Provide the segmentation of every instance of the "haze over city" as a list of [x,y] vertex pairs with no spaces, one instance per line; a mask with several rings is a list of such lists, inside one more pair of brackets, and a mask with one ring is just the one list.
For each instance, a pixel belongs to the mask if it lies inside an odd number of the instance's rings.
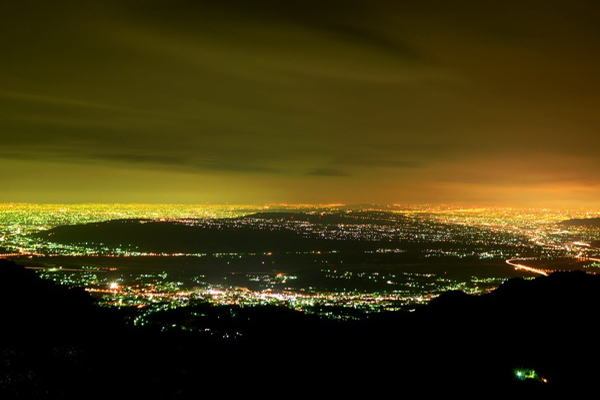
[[253,203],[454,203],[521,206],[599,207],[599,91],[600,5],[595,1],[505,1],[498,3],[471,1],[284,1],[94,1],[4,2],[0,5],[3,61],[0,65],[0,132],[1,202],[65,203],[109,202],[246,204]]

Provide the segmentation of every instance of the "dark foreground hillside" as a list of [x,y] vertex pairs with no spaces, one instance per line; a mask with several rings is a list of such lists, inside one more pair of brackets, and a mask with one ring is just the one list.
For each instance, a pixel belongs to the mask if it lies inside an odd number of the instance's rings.
[[[281,308],[208,308],[204,305],[159,314],[154,317],[156,325],[210,326],[213,331],[240,333],[235,339],[211,336],[201,332],[163,332],[155,328],[138,329],[125,324],[128,312],[98,308],[87,293],[79,289],[68,289],[40,279],[33,272],[0,259],[0,314],[2,323],[0,349],[0,398],[81,398],[124,395],[155,398],[198,398],[216,395],[258,394],[269,397],[295,395],[390,395],[405,397],[410,393],[472,393],[487,397],[490,393],[562,395],[595,388],[599,368],[595,324],[600,306],[600,277],[579,272],[559,273],[529,281],[514,278],[489,295],[474,297],[458,292],[449,292],[413,313],[374,314],[363,322],[335,322]],[[519,368],[525,370],[522,381],[513,373]]]

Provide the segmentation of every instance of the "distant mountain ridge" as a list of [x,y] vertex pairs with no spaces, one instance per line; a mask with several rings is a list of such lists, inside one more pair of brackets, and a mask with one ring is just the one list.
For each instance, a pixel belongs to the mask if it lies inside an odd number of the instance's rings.
[[[65,245],[84,244],[99,246],[118,247],[123,246],[143,252],[188,253],[243,253],[266,252],[290,252],[324,250],[373,250],[393,242],[388,240],[358,241],[343,240],[331,237],[321,237],[315,234],[302,234],[298,231],[286,228],[276,221],[300,221],[325,219],[325,224],[345,223],[350,224],[369,223],[341,216],[322,216],[307,214],[283,213],[262,213],[229,220],[157,221],[153,220],[133,219],[114,220],[103,222],[61,226],[34,234],[32,236]],[[260,226],[248,223],[249,219],[261,219],[267,221],[267,225]]]
[[600,218],[588,218],[586,219],[572,219],[560,222],[559,224],[564,226],[571,227],[582,227],[586,226],[589,227],[600,228]]

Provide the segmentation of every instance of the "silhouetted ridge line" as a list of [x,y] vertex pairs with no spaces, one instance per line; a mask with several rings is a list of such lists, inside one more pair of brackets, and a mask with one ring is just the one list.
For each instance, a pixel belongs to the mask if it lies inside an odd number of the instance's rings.
[[83,288],[62,286],[48,280],[40,279],[34,272],[7,260],[0,260],[0,312],[4,326],[10,329],[2,329],[0,336],[8,336],[18,340],[44,339],[66,337],[70,340],[76,340],[85,336],[92,336],[101,335],[107,331],[112,331],[124,326],[120,320],[113,315],[113,311],[96,306],[91,296]]
[[56,243],[67,245],[86,245],[92,247],[128,248],[132,251],[178,253],[220,253],[289,252],[302,252],[318,250],[372,250],[392,242],[383,240],[373,241],[342,240],[335,238],[323,238],[315,234],[305,234],[274,224],[262,226],[236,224],[231,222],[223,224],[200,220],[191,220],[186,223],[179,221],[161,221],[130,219],[78,225],[61,226],[34,234],[34,236]]
[[560,222],[559,224],[568,227],[589,227],[600,228],[600,218],[587,218],[582,219],[572,219]]
[[[60,286],[38,278],[34,273],[5,260],[0,260],[0,309],[3,322],[0,369],[14,377],[1,383],[0,395],[9,398],[31,398],[44,393],[64,398],[80,398],[92,388],[103,396],[112,393],[111,381],[127,395],[195,396],[221,387],[219,382],[224,370],[242,394],[266,380],[272,390],[289,390],[291,376],[319,378],[303,380],[302,388],[308,391],[323,390],[346,394],[358,392],[384,394],[392,381],[404,390],[417,389],[427,393],[478,393],[482,390],[563,394],[595,386],[598,369],[594,363],[600,355],[594,339],[600,307],[600,277],[582,272],[559,272],[532,280],[510,279],[489,295],[473,296],[458,292],[447,292],[412,313],[394,312],[370,315],[365,322],[336,322],[276,307],[241,308],[237,306],[212,308],[206,305],[156,313],[154,323],[185,324],[211,330],[242,333],[241,340],[206,340],[207,336],[189,332],[163,332],[159,329],[121,329],[123,316],[119,314],[104,315],[85,292]],[[532,368],[549,383],[540,380],[521,382],[514,377],[515,368]],[[29,340],[27,346],[17,344]]]

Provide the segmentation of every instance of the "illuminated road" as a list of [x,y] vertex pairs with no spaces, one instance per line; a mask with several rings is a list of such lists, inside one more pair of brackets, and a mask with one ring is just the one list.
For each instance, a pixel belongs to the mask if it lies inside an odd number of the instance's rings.
[[518,261],[528,260],[532,260],[536,258],[518,258],[516,259],[512,259],[506,260],[506,263],[512,266],[517,270],[525,270],[534,273],[539,274],[544,276],[548,276],[547,272],[543,270],[521,264],[518,263]]
[[0,258],[5,258],[21,256],[24,254],[18,253],[7,253],[3,254],[0,254]]
[[[548,276],[548,273],[544,270],[532,267],[519,263],[520,261],[529,260],[536,260],[535,256],[530,258],[519,258],[506,260],[506,263],[512,266],[517,270],[523,270],[545,276]],[[600,258],[593,258],[589,257],[584,260],[589,261],[600,262]],[[573,256],[573,258],[581,258],[581,254],[577,256]]]

